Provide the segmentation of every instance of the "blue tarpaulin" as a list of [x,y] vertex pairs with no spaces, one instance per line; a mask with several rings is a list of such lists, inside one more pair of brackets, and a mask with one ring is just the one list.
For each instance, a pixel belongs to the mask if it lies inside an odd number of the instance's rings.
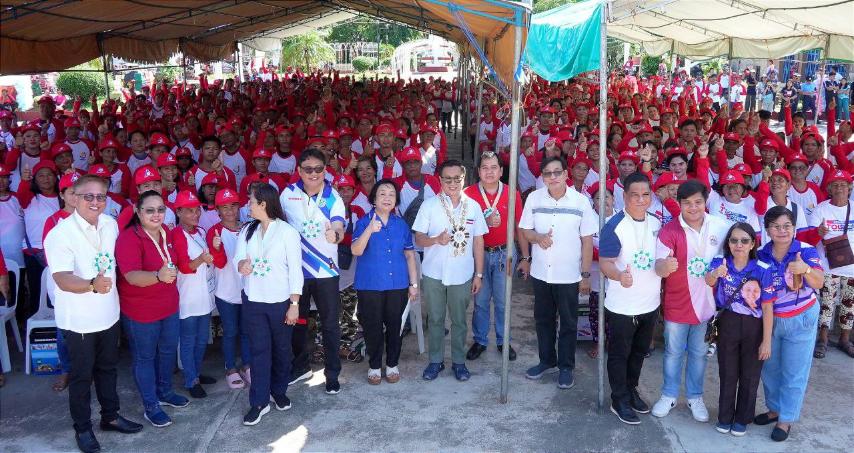
[[581,73],[600,68],[601,30],[601,17],[604,2],[600,0],[589,0],[585,2],[570,4],[541,13],[532,16],[524,57],[525,62],[533,72],[550,81],[562,81]]

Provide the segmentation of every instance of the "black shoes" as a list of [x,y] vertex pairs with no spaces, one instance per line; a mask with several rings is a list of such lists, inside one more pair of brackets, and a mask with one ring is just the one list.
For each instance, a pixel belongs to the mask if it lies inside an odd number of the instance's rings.
[[486,350],[486,346],[480,344],[476,342],[474,342],[468,351],[466,356],[467,360],[475,360],[480,357],[481,354]]
[[80,451],[84,453],[96,453],[100,452],[101,447],[99,443],[95,437],[93,432],[90,428],[89,430],[81,432],[76,432],[75,437],[77,445]]
[[205,385],[212,385],[216,383],[217,379],[214,378],[209,376],[203,375],[200,374],[198,377],[199,383]]
[[616,415],[621,422],[631,425],[637,425],[641,423],[639,418],[635,412],[628,403],[622,402],[612,402],[610,409],[612,413]]
[[251,407],[250,409],[244,417],[243,424],[247,426],[253,426],[259,423],[263,416],[270,412],[270,405],[268,404],[262,407]]
[[[517,358],[517,354],[513,348],[512,349],[512,345],[509,345],[509,354],[508,352],[509,357],[509,361],[515,361]],[[497,349],[499,353],[503,353],[503,345],[497,345]]]
[[285,411],[291,409],[291,403],[288,397],[284,395],[278,396],[273,395],[273,399],[277,410],[281,411]]
[[188,391],[191,397],[198,399],[205,398],[207,395],[206,391],[205,391],[199,383],[197,383],[192,387],[188,389]]
[[760,426],[767,425],[771,423],[777,422],[780,416],[770,417],[768,412],[755,416],[754,420],[754,424]]
[[636,388],[630,391],[630,407],[636,412],[642,414],[646,414],[650,412],[650,408],[648,404],[642,399],[638,392]]
[[143,425],[130,421],[119,415],[116,420],[110,422],[100,421],[100,427],[102,431],[113,431],[125,434],[130,434],[138,432],[143,429]]
[[791,430],[791,424],[788,430],[784,430],[776,426],[774,428],[771,434],[771,439],[777,442],[785,441],[788,437]]
[[331,395],[335,395],[339,393],[340,391],[340,384],[338,380],[336,379],[327,379],[326,386],[326,393]]

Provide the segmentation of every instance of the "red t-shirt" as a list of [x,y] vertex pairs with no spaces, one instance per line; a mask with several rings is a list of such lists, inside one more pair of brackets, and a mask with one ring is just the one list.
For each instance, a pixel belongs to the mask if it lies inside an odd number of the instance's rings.
[[[178,312],[179,297],[176,282],[169,284],[161,282],[145,287],[140,287],[132,285],[125,279],[124,274],[133,271],[141,271],[157,272],[163,265],[163,259],[152,241],[145,231],[138,225],[121,230],[116,243],[115,252],[118,271],[118,282],[117,289],[119,293],[121,313],[138,322],[152,322],[161,320]],[[161,242],[161,250],[167,250],[174,263],[175,255],[172,244],[167,238],[165,242]]]
[[[502,184],[502,191],[496,207],[501,217],[501,223],[497,228],[489,227],[487,234],[484,235],[484,247],[496,247],[506,244],[507,224],[509,206],[508,202],[509,192],[509,186]],[[479,204],[482,210],[487,210],[487,203],[492,204],[495,200],[495,195],[491,195],[485,192],[487,200],[484,200],[480,192],[479,185],[475,184],[464,189],[464,193]],[[522,205],[519,193],[517,191],[516,196],[515,218],[517,226],[521,217],[522,209]]]

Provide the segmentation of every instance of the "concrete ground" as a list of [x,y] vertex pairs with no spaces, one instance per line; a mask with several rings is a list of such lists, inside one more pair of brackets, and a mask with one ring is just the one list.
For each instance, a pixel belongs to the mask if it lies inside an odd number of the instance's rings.
[[[205,373],[221,378],[217,384],[208,387],[208,398],[194,401],[185,409],[165,409],[173,417],[174,425],[160,430],[147,424],[141,434],[125,435],[95,431],[105,451],[121,452],[346,451],[679,451],[833,452],[847,450],[854,442],[851,403],[854,381],[854,361],[832,347],[825,359],[815,361],[800,423],[794,425],[790,439],[783,444],[770,441],[770,427],[750,426],[744,438],[716,433],[712,423],[694,422],[683,399],[668,417],[659,419],[643,414],[641,426],[623,425],[612,413],[597,408],[597,362],[585,354],[591,342],[580,342],[576,356],[576,386],[568,390],[557,389],[554,374],[531,382],[522,375],[537,359],[530,285],[517,279],[513,302],[512,329],[519,360],[510,363],[509,403],[498,403],[501,361],[493,345],[481,358],[468,364],[473,375],[469,382],[459,383],[447,369],[434,383],[419,378],[427,359],[418,353],[414,335],[405,338],[401,364],[403,379],[397,384],[368,385],[366,381],[367,363],[344,363],[341,379],[342,392],[335,396],[325,395],[322,372],[288,390],[294,407],[288,412],[271,411],[255,428],[240,424],[248,405],[248,390],[228,390],[220,371],[222,357],[218,343],[210,348],[205,363]],[[33,452],[76,451],[65,393],[55,394],[50,387],[53,377],[25,376],[18,367],[23,361],[20,356],[13,357],[16,368],[0,392],[0,452]],[[130,354],[123,349],[118,382],[124,416],[142,422],[142,408],[130,371]],[[661,344],[645,364],[639,391],[651,405],[658,397],[662,373]],[[718,377],[716,359],[708,362],[705,399],[713,421],[717,414]],[[764,411],[761,391],[756,411]],[[93,401],[93,418],[97,422],[97,403]]]

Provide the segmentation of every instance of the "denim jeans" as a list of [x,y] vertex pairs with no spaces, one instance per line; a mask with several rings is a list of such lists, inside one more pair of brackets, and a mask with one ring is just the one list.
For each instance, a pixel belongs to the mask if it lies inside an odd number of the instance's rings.
[[204,355],[210,335],[210,324],[211,314],[206,315],[192,316],[180,320],[180,356],[183,367],[184,383],[184,388],[190,388],[194,386],[196,380],[199,376]]
[[236,355],[237,351],[236,344],[239,335],[241,360],[243,368],[250,366],[250,353],[248,336],[244,327],[241,321],[242,317],[242,304],[233,304],[225,301],[219,298],[215,298],[216,306],[220,315],[223,330],[222,347],[225,363],[225,370],[237,369],[236,360]]
[[494,324],[496,339],[496,344],[501,345],[505,343],[503,336],[504,329],[505,309],[505,273],[507,250],[502,249],[485,253],[485,262],[481,289],[475,297],[475,302],[472,317],[472,332],[474,341],[484,346],[488,345],[488,336],[490,324],[490,301],[494,302],[495,320]]
[[779,423],[790,423],[798,421],[808,382],[817,331],[819,312],[819,303],[815,302],[809,309],[795,316],[787,318],[775,316],[772,337],[771,356],[764,364],[761,377],[762,379],[766,405],[770,411],[779,413]]
[[123,327],[129,340],[132,357],[132,372],[146,412],[155,411],[159,406],[159,400],[173,396],[174,392],[172,385],[172,375],[176,360],[180,327],[179,318],[177,312],[161,320],[147,323],[134,321],[126,316],[122,316]]
[[[704,373],[707,361],[706,353],[708,346],[704,339],[707,326],[707,321],[695,325],[672,322],[665,320],[664,325],[665,347],[663,361],[663,367],[664,377],[662,387],[662,395],[674,398],[679,398],[683,369],[685,367],[685,378],[686,398],[691,399],[700,398],[703,394]],[[683,360],[687,351],[687,360]]]

